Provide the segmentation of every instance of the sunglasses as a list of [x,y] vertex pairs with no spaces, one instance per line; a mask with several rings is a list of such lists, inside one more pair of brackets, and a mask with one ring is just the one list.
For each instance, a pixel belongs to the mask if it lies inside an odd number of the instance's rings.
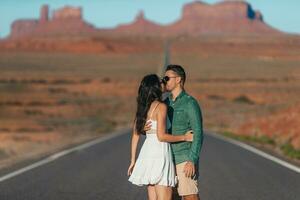
[[171,76],[164,76],[161,80],[162,83],[166,84],[171,78],[175,78],[179,76],[169,77]]

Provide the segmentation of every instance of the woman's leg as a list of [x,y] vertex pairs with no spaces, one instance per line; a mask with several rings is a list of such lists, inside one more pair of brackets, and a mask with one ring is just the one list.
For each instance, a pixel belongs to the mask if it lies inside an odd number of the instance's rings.
[[157,195],[155,190],[155,186],[153,185],[149,185],[147,186],[148,196],[148,200],[157,200]]
[[172,187],[170,187],[159,185],[155,185],[155,189],[157,196],[157,200],[171,200],[172,198]]

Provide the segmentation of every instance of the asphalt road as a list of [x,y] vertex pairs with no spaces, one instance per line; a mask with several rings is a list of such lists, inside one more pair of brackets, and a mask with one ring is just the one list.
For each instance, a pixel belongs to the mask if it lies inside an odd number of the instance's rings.
[[[146,188],[133,185],[127,180],[127,168],[129,163],[130,137],[129,133],[126,133],[109,140],[99,143],[87,148],[68,154],[53,161],[6,180],[0,182],[0,200],[97,200],[139,200],[146,199]],[[200,195],[202,200],[300,200],[300,174],[230,143],[225,142],[206,134],[200,158],[200,178],[199,183]]]

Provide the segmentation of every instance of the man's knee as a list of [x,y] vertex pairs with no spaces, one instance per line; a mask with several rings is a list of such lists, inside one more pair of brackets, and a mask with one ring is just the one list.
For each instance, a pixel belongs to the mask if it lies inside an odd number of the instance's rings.
[[197,194],[191,194],[193,195],[189,195],[183,196],[183,200],[200,200],[199,195]]

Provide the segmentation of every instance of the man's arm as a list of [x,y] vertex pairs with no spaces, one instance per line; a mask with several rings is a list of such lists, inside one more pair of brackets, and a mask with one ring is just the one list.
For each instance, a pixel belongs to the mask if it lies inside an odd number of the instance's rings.
[[189,156],[189,160],[195,164],[197,164],[199,157],[200,152],[203,142],[203,124],[202,115],[200,107],[198,103],[195,99],[193,99],[189,101],[187,105],[187,111],[189,122],[194,134],[193,139],[193,143],[192,141],[190,152],[188,156]]

